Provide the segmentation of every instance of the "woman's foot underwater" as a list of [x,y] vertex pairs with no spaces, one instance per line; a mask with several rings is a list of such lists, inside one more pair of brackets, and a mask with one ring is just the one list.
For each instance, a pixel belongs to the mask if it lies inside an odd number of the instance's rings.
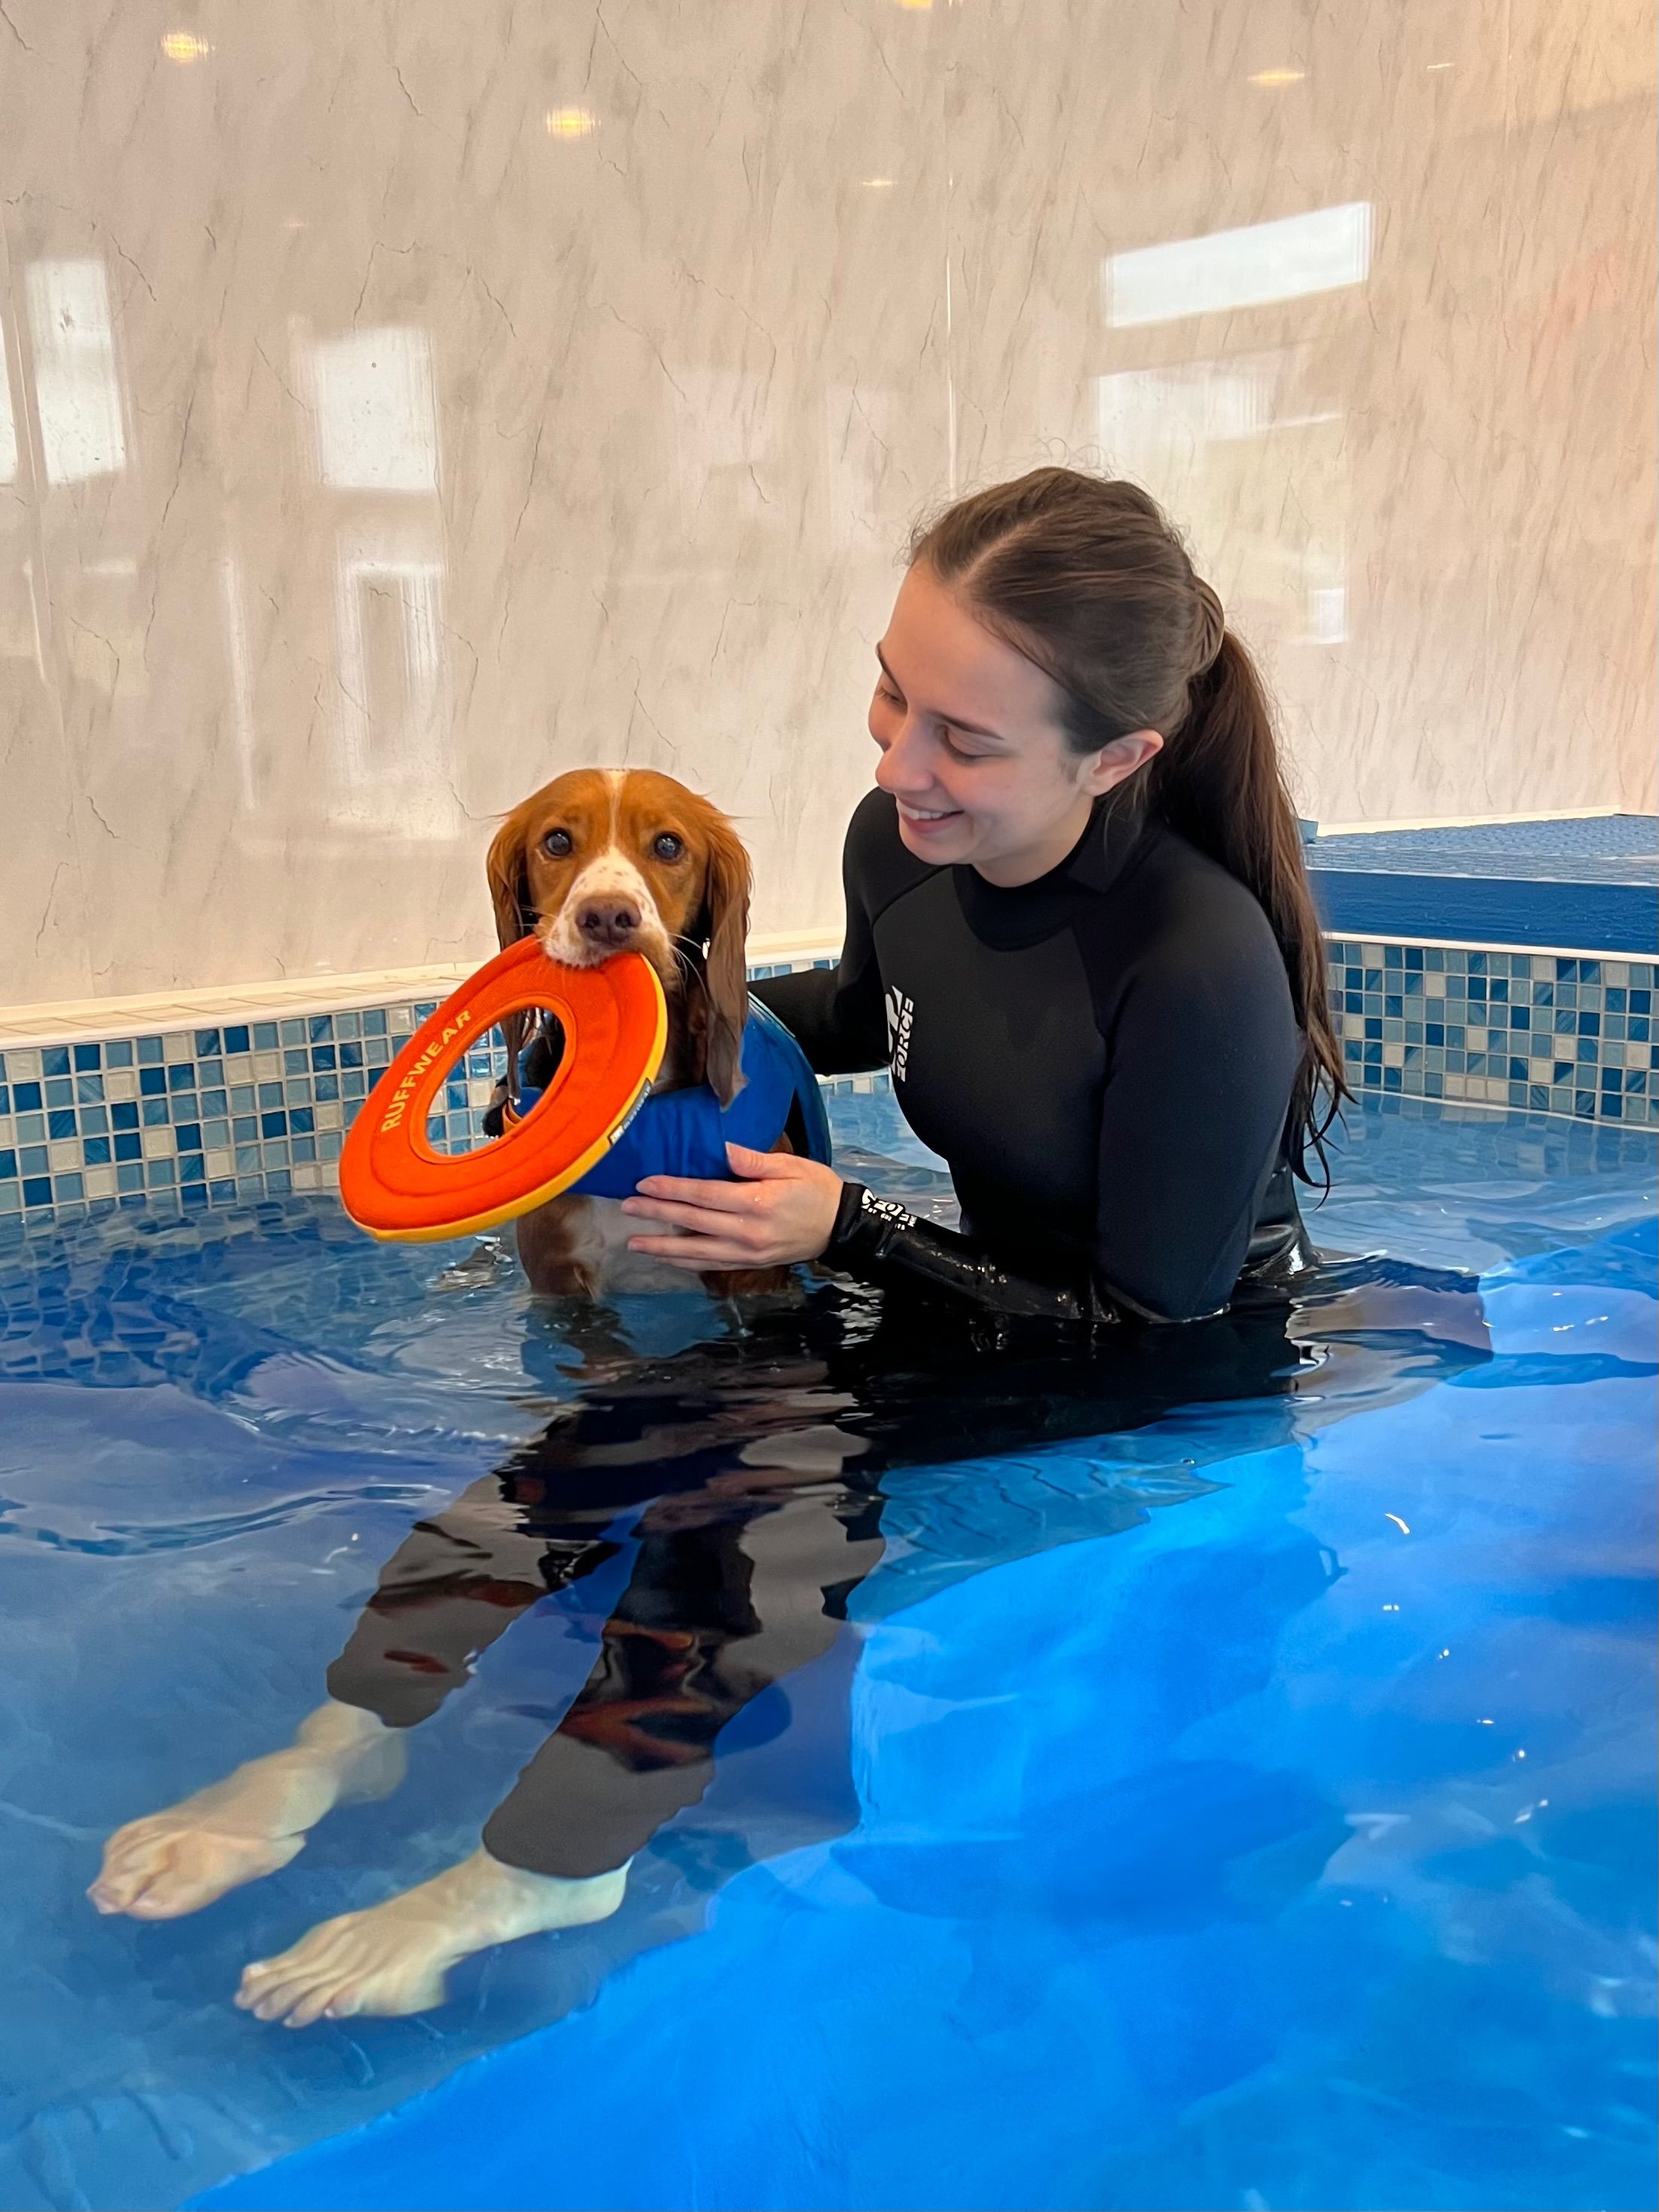
[[337,1802],[388,1795],[402,1778],[406,1758],[402,1738],[374,1717],[351,1707],[331,1703],[307,1717],[289,1747],[240,1765],[230,1776],[161,1812],[125,1825],[106,1843],[101,1871],[87,1893],[99,1912],[158,1920],[183,1917],[289,1863],[302,1847],[307,1832]]
[[481,1850],[434,1878],[377,1906],[325,1921],[280,1956],[249,1966],[234,2002],[259,2019],[294,2028],[363,2014],[404,2016],[443,2002],[447,1970],[477,1950],[531,1934],[599,1921],[617,1910],[625,1889],[628,1866],[586,1880],[543,1876],[505,1865]]

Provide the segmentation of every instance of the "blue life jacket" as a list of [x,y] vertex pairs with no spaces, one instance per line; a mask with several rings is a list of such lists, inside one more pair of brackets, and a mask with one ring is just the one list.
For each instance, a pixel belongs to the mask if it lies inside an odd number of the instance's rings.
[[[729,1141],[759,1152],[769,1151],[787,1126],[793,1107],[799,1106],[810,1158],[827,1165],[832,1161],[828,1121],[817,1081],[796,1041],[781,1021],[757,1000],[751,999],[742,1041],[741,1066],[746,1081],[730,1107],[723,1109],[707,1084],[647,1095],[605,1155],[572,1188],[569,1194],[619,1199],[633,1195],[641,1179],[659,1175],[706,1180],[732,1180],[725,1147]],[[518,1099],[518,1119],[527,1116],[543,1092],[524,1086]],[[533,1041],[520,1055],[521,1085]]]

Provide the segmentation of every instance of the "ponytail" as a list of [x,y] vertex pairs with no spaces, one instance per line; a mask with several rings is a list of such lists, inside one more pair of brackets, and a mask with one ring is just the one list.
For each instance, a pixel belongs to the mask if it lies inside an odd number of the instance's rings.
[[1192,684],[1192,705],[1185,723],[1152,761],[1146,774],[1147,810],[1245,884],[1266,913],[1283,957],[1304,1049],[1292,1091],[1289,1123],[1292,1165],[1309,1182],[1309,1151],[1325,1166],[1323,1139],[1350,1091],[1329,1008],[1323,939],[1304,860],[1299,823],[1282,775],[1264,690],[1249,650],[1232,632],[1223,629],[1216,659]]
[[1215,592],[1195,575],[1183,544],[1154,500],[1137,486],[1050,466],[961,500],[915,532],[908,553],[970,600],[978,617],[1048,673],[1060,692],[1062,719],[1073,749],[1085,756],[1136,730],[1158,730],[1165,742],[1150,765],[1111,793],[1113,811],[1151,812],[1243,884],[1263,908],[1280,950],[1304,1043],[1286,1132],[1294,1170],[1310,1182],[1309,1152],[1324,1165],[1323,1138],[1350,1091],[1329,1011],[1322,933],[1304,864],[1298,822],[1283,780],[1267,699],[1250,653],[1226,624]]

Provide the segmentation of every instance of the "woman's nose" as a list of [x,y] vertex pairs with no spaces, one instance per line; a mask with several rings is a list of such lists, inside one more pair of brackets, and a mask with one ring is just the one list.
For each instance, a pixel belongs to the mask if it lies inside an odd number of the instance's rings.
[[931,790],[933,779],[921,754],[921,747],[912,738],[908,724],[899,735],[883,746],[874,779],[878,787],[897,796]]

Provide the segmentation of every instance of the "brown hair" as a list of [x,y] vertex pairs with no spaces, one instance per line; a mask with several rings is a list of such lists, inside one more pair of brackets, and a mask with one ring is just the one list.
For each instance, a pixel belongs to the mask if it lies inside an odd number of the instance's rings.
[[961,499],[912,533],[908,562],[925,561],[941,582],[960,592],[980,619],[1050,677],[1060,693],[1062,727],[1079,756],[1142,728],[1159,732],[1165,744],[1150,764],[1113,791],[1107,803],[1117,812],[1145,811],[1163,821],[1245,884],[1263,908],[1280,948],[1304,1045],[1288,1121],[1293,1164],[1306,1181],[1309,1148],[1323,1158],[1322,1139],[1349,1091],[1328,1008],[1322,936],[1304,866],[1299,824],[1283,779],[1268,703],[1251,654],[1227,626],[1216,592],[1196,575],[1180,536],[1153,499],[1136,485],[1051,465]]

